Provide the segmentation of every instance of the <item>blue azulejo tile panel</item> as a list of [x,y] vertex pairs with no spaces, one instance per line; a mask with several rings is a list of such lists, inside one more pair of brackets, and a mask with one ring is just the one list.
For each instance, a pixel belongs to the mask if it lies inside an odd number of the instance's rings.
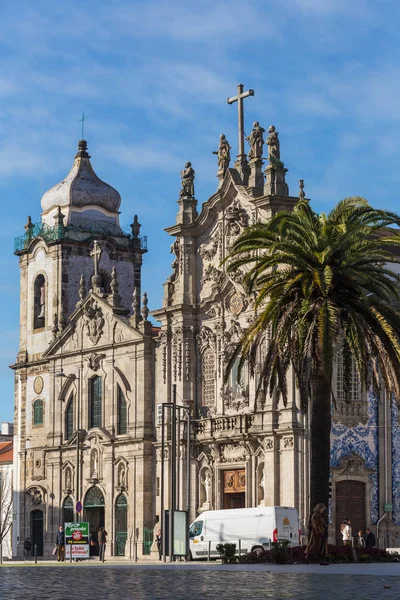
[[[378,443],[378,401],[371,390],[368,394],[368,420],[366,424],[360,424],[352,428],[350,428],[342,424],[332,423],[331,442],[331,467],[335,467],[339,466],[340,460],[351,454],[355,454],[362,458],[365,462],[366,467],[373,470],[370,477],[372,483],[371,498],[371,521],[374,525],[378,519]],[[400,442],[398,448],[398,460],[400,464]],[[400,489],[400,477],[399,479],[399,491]]]
[[396,525],[400,525],[400,428],[398,420],[399,418],[399,410],[395,400],[393,400],[391,413],[392,425],[392,493],[393,515],[393,520]]

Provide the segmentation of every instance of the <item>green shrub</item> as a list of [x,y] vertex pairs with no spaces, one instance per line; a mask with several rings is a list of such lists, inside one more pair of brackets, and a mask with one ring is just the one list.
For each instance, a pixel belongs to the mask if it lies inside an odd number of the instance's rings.
[[291,554],[289,544],[290,546],[290,540],[282,540],[277,542],[273,542],[271,545],[271,551],[273,560],[277,564],[287,564],[292,562]]
[[217,544],[216,549],[219,553],[221,557],[222,561],[222,563],[235,563],[236,561],[236,544],[234,543],[227,543],[223,544]]

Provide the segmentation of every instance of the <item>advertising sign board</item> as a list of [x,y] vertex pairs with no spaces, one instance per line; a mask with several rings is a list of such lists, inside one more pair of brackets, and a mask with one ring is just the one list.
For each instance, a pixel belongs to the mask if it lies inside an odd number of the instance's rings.
[[89,558],[89,522],[73,522],[71,523],[65,523],[65,529],[64,527],[65,534],[66,558]]

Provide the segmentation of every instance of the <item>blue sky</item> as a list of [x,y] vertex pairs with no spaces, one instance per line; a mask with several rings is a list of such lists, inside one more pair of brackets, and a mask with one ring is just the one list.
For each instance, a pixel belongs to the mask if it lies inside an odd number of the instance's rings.
[[144,260],[143,289],[148,292],[150,309],[161,307],[163,282],[170,272],[169,236],[162,230],[175,222],[180,184],[179,173],[187,159],[196,169],[195,194],[201,203],[216,190],[216,158],[211,152],[217,148],[219,133],[224,132],[237,154],[237,107],[227,105],[226,98],[235,94],[238,82],[255,89],[255,96],[245,101],[245,129],[249,132],[255,119],[265,128],[274,123],[280,134],[282,158],[289,169],[287,178],[292,193],[297,194],[299,178],[305,179],[306,191],[317,210],[327,210],[340,198],[351,195],[366,196],[374,206],[398,210],[400,114],[400,47],[398,31],[400,4],[397,0],[182,0],[39,1],[1,2],[0,57],[0,190],[3,215],[0,224],[0,315],[1,339],[0,352],[1,420],[13,420],[13,372],[7,368],[15,359],[18,348],[19,316],[19,270],[17,257],[13,256],[13,238],[22,234],[28,213],[35,223],[40,220],[40,198],[44,192],[67,175],[81,134],[79,120],[83,110],[87,116],[85,135],[96,173],[122,193],[121,224],[128,225],[137,212],[150,249]]

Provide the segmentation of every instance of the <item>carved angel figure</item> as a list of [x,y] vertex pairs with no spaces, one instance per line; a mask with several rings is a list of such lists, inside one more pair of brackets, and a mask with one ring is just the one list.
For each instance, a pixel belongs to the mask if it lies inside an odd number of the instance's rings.
[[221,134],[220,137],[219,146],[217,151],[213,151],[213,154],[216,154],[218,158],[218,165],[219,169],[218,174],[222,174],[224,175],[229,166],[230,160],[230,150],[231,148],[224,134]]

